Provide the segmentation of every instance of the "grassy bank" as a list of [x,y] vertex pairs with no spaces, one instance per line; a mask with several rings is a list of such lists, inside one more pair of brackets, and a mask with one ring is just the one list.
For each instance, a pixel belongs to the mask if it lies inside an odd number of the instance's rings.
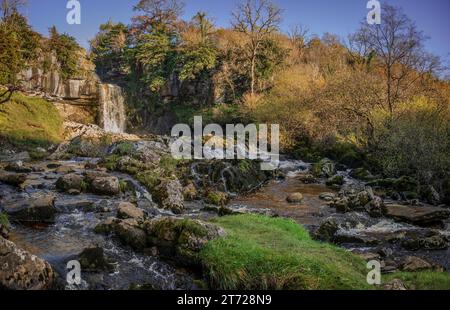
[[[290,220],[279,218],[270,218],[253,215],[239,215],[216,219],[215,223],[224,228],[228,233],[227,237],[210,242],[202,252],[202,256],[206,274],[213,288],[222,289],[273,289],[310,290],[323,289],[327,290],[338,289],[342,290],[353,289],[375,289],[376,287],[368,285],[366,279],[369,271],[366,267],[366,262],[357,256],[338,247],[312,240],[307,231],[302,227]],[[450,289],[450,276],[446,273],[423,272],[419,273],[398,273],[382,277],[383,284],[397,278],[403,280],[408,289]]]
[[27,97],[21,94],[14,94],[10,101],[0,105],[0,142],[7,145],[20,149],[31,150],[37,147],[45,147],[60,142],[62,137],[62,120],[56,108],[49,102],[41,98],[37,98]]
[[292,221],[279,218],[274,219],[260,216],[245,215],[241,216],[224,217],[216,220],[217,224],[225,228],[228,233],[227,237],[211,242],[202,253],[207,275],[215,287],[223,289],[347,289],[370,288],[366,282],[366,264],[362,259],[334,246],[313,241],[306,230]]

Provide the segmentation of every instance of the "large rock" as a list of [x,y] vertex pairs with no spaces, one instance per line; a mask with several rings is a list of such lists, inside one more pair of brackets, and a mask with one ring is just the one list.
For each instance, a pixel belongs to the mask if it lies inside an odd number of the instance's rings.
[[404,259],[404,260],[401,267],[403,271],[412,272],[425,270],[429,270],[433,269],[433,265],[432,265],[426,261],[418,257],[413,256],[409,256]]
[[66,191],[74,190],[82,192],[84,185],[83,177],[80,175],[72,173],[63,176],[58,179],[56,183],[56,186],[59,190]]
[[303,194],[297,192],[289,195],[286,200],[290,203],[297,204],[302,203],[302,202],[304,198]]
[[144,211],[138,208],[133,204],[128,202],[121,202],[118,207],[117,216],[120,219],[128,219],[143,220],[144,218]]
[[197,266],[201,264],[199,256],[199,253],[208,242],[225,234],[224,230],[215,225],[197,220],[169,217],[165,217],[146,221],[144,227],[147,234],[147,241],[150,246],[156,246],[161,256],[176,261],[178,264],[186,266]]
[[18,187],[21,185],[25,182],[27,177],[26,174],[21,174],[3,171],[0,170],[0,182],[10,185]]
[[450,217],[450,210],[445,209],[436,207],[431,207],[411,206],[392,204],[386,206],[386,216],[395,220],[409,223],[417,225],[424,225],[433,224],[440,221],[445,220]]
[[41,223],[53,223],[57,210],[54,205],[55,199],[54,195],[40,194],[36,194],[24,199],[7,203],[3,207],[4,211],[7,213],[11,220],[20,222]]
[[42,290],[51,289],[55,279],[55,275],[50,265],[43,260],[19,248],[13,243],[0,237],[0,289],[17,290]]
[[424,235],[418,234],[411,236],[407,236],[401,245],[406,249],[411,251],[424,250],[444,250],[448,248],[448,239],[443,235],[437,232],[429,232]]
[[104,176],[102,177],[98,177],[94,179],[90,185],[90,188],[92,192],[100,195],[112,195],[110,196],[116,195],[120,193],[120,185],[119,180],[117,177],[111,176]]
[[154,198],[156,202],[160,204],[162,208],[170,210],[176,214],[180,214],[184,209],[184,205],[183,188],[181,184],[178,179],[174,180],[166,180],[162,181],[160,185],[158,185],[152,193]]
[[123,220],[115,218],[108,218],[107,220],[100,224],[95,227],[95,232],[103,234],[114,234],[122,243],[131,247],[136,250],[143,251],[146,247],[146,241],[147,237],[139,222],[135,219],[130,218]]

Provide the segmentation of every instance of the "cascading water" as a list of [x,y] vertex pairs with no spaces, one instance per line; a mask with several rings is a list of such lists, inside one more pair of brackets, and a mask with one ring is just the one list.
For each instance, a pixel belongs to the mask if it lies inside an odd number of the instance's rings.
[[101,120],[104,130],[108,132],[115,133],[125,133],[126,118],[124,101],[125,102],[122,90],[122,88],[116,85],[108,84],[99,84],[99,100],[101,112]]

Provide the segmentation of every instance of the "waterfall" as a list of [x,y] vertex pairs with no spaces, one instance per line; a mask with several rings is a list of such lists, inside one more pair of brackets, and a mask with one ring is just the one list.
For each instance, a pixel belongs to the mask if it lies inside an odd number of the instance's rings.
[[125,131],[126,117],[125,113],[124,98],[121,87],[116,85],[108,84],[99,84],[99,104],[100,108],[101,122],[105,131],[113,133],[124,133]]

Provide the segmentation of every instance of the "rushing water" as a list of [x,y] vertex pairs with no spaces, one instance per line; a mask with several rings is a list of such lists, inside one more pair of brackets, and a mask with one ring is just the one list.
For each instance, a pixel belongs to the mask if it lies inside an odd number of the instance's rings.
[[123,93],[122,88],[116,85],[108,84],[99,84],[99,101],[101,112],[101,122],[105,131],[113,133],[124,133],[126,128],[126,123],[125,102]]
[[[116,215],[119,201],[127,201],[130,197],[123,195],[115,197],[105,197],[87,193],[74,196],[59,192],[55,188],[54,184],[57,178],[65,173],[61,171],[69,169],[77,173],[84,173],[86,161],[81,161],[42,162],[36,172],[30,173],[25,184],[24,191],[20,193],[10,186],[0,184],[0,193],[5,201],[23,198],[38,192],[56,195],[55,206],[58,211],[54,224],[46,226],[30,227],[18,224],[13,226],[10,239],[20,247],[48,261],[59,275],[64,286],[67,262],[77,258],[85,248],[99,247],[103,248],[105,255],[114,265],[114,272],[91,273],[82,271],[82,285],[75,287],[66,286],[66,289],[127,289],[134,284],[146,284],[158,289],[193,289],[192,279],[189,272],[178,269],[156,257],[136,252],[121,243],[113,237],[94,233],[94,228],[105,219]],[[134,190],[133,195],[137,201],[137,205],[153,217],[160,210],[155,208],[151,200],[151,196],[146,189],[128,175],[117,173],[112,174],[131,185]],[[47,168],[49,163],[59,168]],[[161,215],[166,214],[161,209]]]

